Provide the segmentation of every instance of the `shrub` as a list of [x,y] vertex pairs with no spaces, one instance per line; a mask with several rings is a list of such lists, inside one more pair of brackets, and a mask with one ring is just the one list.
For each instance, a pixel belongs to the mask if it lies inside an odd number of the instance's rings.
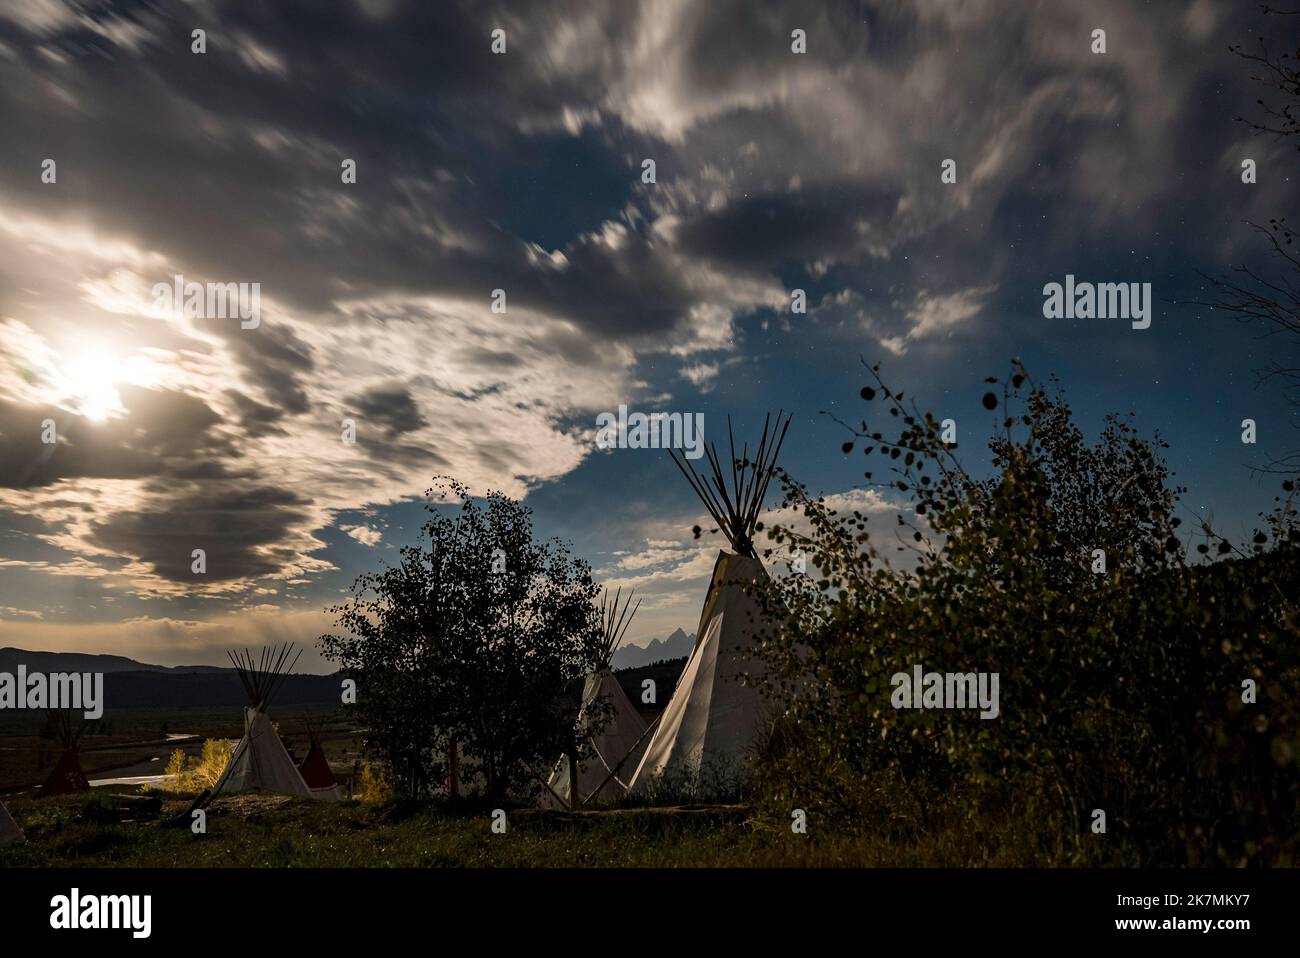
[[198,793],[215,786],[220,779],[233,756],[234,746],[229,739],[207,739],[199,757],[190,758],[179,748],[173,751],[166,768],[166,773],[170,778],[171,787],[173,791]]
[[[1109,416],[1097,444],[1087,445],[1060,393],[1034,385],[1018,364],[984,404],[1000,414],[988,478],[973,478],[943,439],[940,424],[876,380],[861,395],[899,423],[896,439],[861,422],[844,446],[888,467],[888,482],[865,475],[874,489],[893,490],[905,562],[886,559],[865,510],[839,512],[784,473],[785,504],[802,517],[771,529],[773,541],[804,550],[814,575],[776,578],[763,601],[780,608],[787,625],[765,645],[769,694],[787,705],[759,771],[764,795],[777,808],[816,806],[842,826],[912,834],[954,817],[973,830],[1008,814],[1033,833],[1040,858],[1062,862],[1289,863],[1296,858],[1300,821],[1296,754],[1300,700],[1300,629],[1294,597],[1300,594],[1300,543],[1291,484],[1250,544],[1233,544],[1207,525],[1192,533],[1199,559],[1187,557],[1176,509],[1182,490],[1171,486],[1160,441],[1141,438],[1127,419]],[[986,721],[977,710],[895,709],[892,678],[918,664],[927,671],[999,673],[1000,716]],[[1107,813],[1106,837],[1092,834],[1094,809]],[[1256,703],[1243,703],[1245,680],[1258,684]]]
[[394,798],[394,789],[386,769],[381,765],[366,762],[362,764],[354,797],[359,801],[367,803],[382,803]]

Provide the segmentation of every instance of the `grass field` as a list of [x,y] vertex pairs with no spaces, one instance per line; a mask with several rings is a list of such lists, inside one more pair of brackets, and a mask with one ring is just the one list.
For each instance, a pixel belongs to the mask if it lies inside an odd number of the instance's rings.
[[591,867],[1012,866],[1040,863],[1020,842],[988,840],[963,829],[944,830],[922,841],[894,842],[867,834],[844,836],[818,833],[815,818],[804,836],[756,820],[741,806],[687,806],[672,808],[619,810],[573,814],[524,809],[509,811],[505,834],[493,834],[489,811],[452,813],[441,805],[408,803],[378,804],[305,802],[277,796],[239,796],[217,800],[209,810],[207,835],[197,836],[168,820],[184,813],[189,801],[165,796],[154,810],[136,809],[125,813],[133,821],[109,821],[122,813],[111,796],[132,794],[103,789],[92,794],[51,799],[11,799],[6,804],[28,837],[28,844],[0,850],[0,867]]

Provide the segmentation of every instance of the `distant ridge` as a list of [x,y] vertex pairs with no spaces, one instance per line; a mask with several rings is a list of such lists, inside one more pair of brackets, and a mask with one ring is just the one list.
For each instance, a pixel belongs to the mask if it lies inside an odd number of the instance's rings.
[[142,663],[124,656],[69,652],[30,651],[11,647],[0,648],[0,671],[14,672],[18,664],[23,664],[28,671],[53,672],[163,672],[171,674],[187,674],[232,671],[227,668],[200,665],[171,667]]
[[638,667],[664,660],[671,660],[689,656],[694,646],[695,637],[678,628],[664,640],[653,639],[645,646],[624,645],[613,655],[612,666],[616,669],[624,669]]
[[[24,665],[29,673],[101,672],[105,674],[104,689],[106,715],[129,709],[156,708],[181,709],[194,707],[209,708],[237,708],[247,703],[246,696],[233,668],[209,666],[189,666],[169,667],[140,663],[122,656],[81,653],[37,652],[7,647],[0,650],[0,672],[14,674],[19,664]],[[340,685],[338,676],[303,674],[287,675],[276,700],[282,705],[338,705]],[[0,713],[0,725],[10,726],[31,722],[30,713],[24,710],[6,710]]]

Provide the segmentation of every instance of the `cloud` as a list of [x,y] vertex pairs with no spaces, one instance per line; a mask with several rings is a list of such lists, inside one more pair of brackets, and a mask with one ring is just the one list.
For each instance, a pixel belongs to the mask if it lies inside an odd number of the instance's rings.
[[905,339],[912,341],[938,335],[950,334],[957,328],[976,316],[982,308],[984,299],[998,287],[986,286],[969,288],[946,294],[934,294],[927,290],[919,290],[914,301],[907,310],[905,317],[910,326]]
[[61,0],[25,0],[25,2],[6,4],[0,8],[0,18],[9,20],[26,30],[36,34],[49,33],[77,22],[77,14],[75,8]]
[[412,432],[427,424],[410,392],[402,386],[389,387],[377,387],[354,399],[355,406],[361,415],[381,426],[389,438],[395,438],[404,433]]
[[39,620],[44,618],[44,612],[37,610],[28,610],[6,606],[0,606],[0,620],[11,619],[18,619]]
[[828,293],[809,311],[810,318],[822,325],[855,333],[865,330],[873,335],[878,343],[896,357],[906,354],[911,344],[924,340],[946,338],[963,329],[970,329],[989,298],[999,287],[995,284],[962,288],[942,293],[920,288],[905,300],[875,295],[870,299],[853,290],[845,289],[833,294]]
[[[193,477],[198,469],[206,469],[212,477],[228,475],[227,469],[239,455],[235,445],[215,428],[222,420],[201,398],[170,390],[153,390],[122,384],[117,387],[128,416],[102,422],[53,406],[27,405],[0,400],[0,487],[18,489],[48,485],[66,479],[101,478],[151,478],[160,479]],[[54,443],[44,442],[48,427],[53,434]]]
[[382,535],[379,530],[363,525],[342,525],[339,529],[361,544],[371,547],[377,546],[382,539]]
[[1198,41],[1203,41],[1210,37],[1214,31],[1219,19],[1219,13],[1216,9],[1214,0],[1194,0],[1184,15],[1184,25],[1190,35]]
[[300,672],[331,674],[338,666],[321,657],[315,639],[333,628],[331,616],[314,609],[271,607],[235,609],[193,619],[159,616],[131,616],[115,622],[59,623],[24,620],[15,622],[0,615],[0,646],[76,652],[92,649],[99,653],[125,655],[153,665],[229,665],[224,652],[233,647],[250,647],[291,641],[300,644],[303,653],[296,668]]
[[720,366],[716,363],[696,363],[682,367],[681,375],[702,391],[706,391],[712,386],[713,380],[717,377]]
[[[94,541],[114,553],[130,555],[151,566],[157,575],[172,582],[202,584],[280,575],[296,558],[291,537],[292,530],[308,525],[307,498],[289,489],[240,483],[208,482],[185,486],[176,491],[149,486],[139,508],[117,512],[91,524]],[[206,572],[199,574],[192,572],[193,550],[202,549],[206,555]]]
[[[0,508],[38,527],[10,563],[122,597],[237,600],[317,579],[334,568],[319,533],[359,509],[408,502],[439,472],[518,496],[575,473],[591,453],[589,414],[689,383],[703,394],[746,348],[749,319],[789,318],[789,287],[801,284],[818,303],[799,335],[873,339],[898,356],[974,328],[1029,242],[1043,256],[1150,229],[1147,212],[1186,196],[1167,159],[1206,149],[1193,109],[1211,80],[1202,54],[1232,15],[1228,6],[1197,0],[1174,31],[1118,0],[1088,6],[950,2],[740,5],[679,0],[540,2],[486,14],[480,3],[316,0],[309,25],[282,6],[211,0],[202,6],[210,53],[196,57],[176,30],[194,11],[178,0],[125,7],[36,0],[0,7],[0,109],[9,142],[31,146],[0,163]],[[233,322],[151,314],[149,289],[179,273],[198,282],[261,282],[263,318],[257,330]],[[662,585],[663,604],[709,563],[707,547],[643,550],[616,572]],[[1190,244],[1226,243],[1201,210],[1178,211]],[[1009,231],[1006,217],[1050,203],[1059,215]],[[1108,25],[1112,52],[1099,59],[1087,47],[1093,23]],[[489,20],[508,30],[509,56],[489,54]],[[195,583],[188,555],[209,547],[209,578]],[[37,171],[42,157],[58,159],[58,185],[41,184]],[[809,54],[790,52],[792,27],[808,31]],[[957,184],[940,183],[939,162],[957,160]],[[658,183],[638,181],[645,157],[657,160]],[[341,183],[342,160],[357,161],[358,183]],[[57,422],[58,443],[40,442],[44,419]],[[493,289],[508,294],[507,313],[490,310]],[[1277,197],[1262,181],[1250,210]],[[356,443],[343,442],[342,421],[356,422]]]

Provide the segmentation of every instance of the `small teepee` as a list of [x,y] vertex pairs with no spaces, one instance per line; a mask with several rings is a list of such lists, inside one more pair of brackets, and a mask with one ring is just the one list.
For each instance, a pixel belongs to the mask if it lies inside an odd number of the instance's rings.
[[36,797],[45,797],[89,791],[90,785],[80,763],[78,743],[87,726],[84,721],[74,724],[71,712],[60,711],[52,715],[51,722],[58,738],[64,749],[57,763],[37,792]]
[[[593,753],[586,761],[577,762],[576,781],[569,756],[561,756],[547,781],[548,789],[543,797],[547,804],[577,808],[588,804],[613,802],[623,797],[646,744],[646,723],[628,697],[610,667],[612,658],[640,604],[631,607],[631,595],[622,603],[620,589],[611,600],[607,592],[602,596],[601,607],[603,650],[602,666],[585,678],[577,724],[578,734],[587,738]],[[589,718],[606,719],[596,733],[587,728]]]
[[25,842],[25,836],[2,803],[0,803],[0,847]]
[[763,729],[766,712],[760,691],[744,682],[745,677],[760,674],[761,666],[750,654],[770,623],[752,592],[769,578],[757,555],[753,539],[767,491],[790,420],[778,414],[774,424],[768,416],[752,460],[747,445],[737,457],[728,421],[731,463],[725,471],[712,443],[706,447],[711,476],[701,478],[689,461],[669,453],[731,545],[733,552],[719,552],[699,624],[695,647],[629,786],[633,795],[651,795],[659,788],[699,795],[730,792],[744,779],[746,754]]
[[319,728],[309,720],[306,722],[310,745],[307,755],[299,767],[299,771],[305,783],[316,799],[336,801],[343,799],[342,791],[334,776],[320,741]]
[[266,713],[269,701],[297,661],[298,655],[289,660],[293,649],[292,643],[280,648],[264,648],[256,661],[249,651],[228,653],[251,704],[245,710],[245,732],[221,778],[213,789],[210,798],[246,791],[259,791],[308,798],[317,797],[307,785],[285,748]]

